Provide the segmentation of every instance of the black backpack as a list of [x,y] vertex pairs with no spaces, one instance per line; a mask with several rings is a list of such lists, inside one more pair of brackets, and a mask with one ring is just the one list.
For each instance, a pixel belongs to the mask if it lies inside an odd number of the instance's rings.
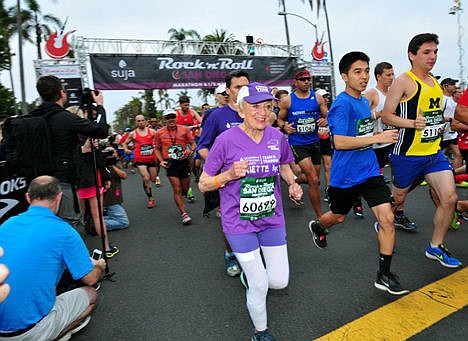
[[14,174],[25,177],[30,180],[40,175],[53,175],[55,170],[55,164],[52,152],[52,143],[50,129],[46,119],[64,109],[58,109],[40,116],[31,114],[11,117],[7,118],[3,124],[2,129],[2,133],[3,137],[2,142],[4,145],[7,163]]

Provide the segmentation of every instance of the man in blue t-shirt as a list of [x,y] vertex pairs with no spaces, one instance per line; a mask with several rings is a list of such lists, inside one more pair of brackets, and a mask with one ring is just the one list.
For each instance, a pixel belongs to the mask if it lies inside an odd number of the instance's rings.
[[330,211],[326,212],[319,220],[309,222],[309,229],[313,236],[313,241],[317,247],[322,248],[327,246],[325,229],[344,221],[356,198],[360,195],[365,199],[377,218],[375,227],[378,231],[379,251],[379,270],[374,284],[377,289],[389,292],[394,295],[401,295],[409,292],[399,283],[397,278],[390,270],[395,241],[394,217],[391,206],[391,193],[380,173],[378,162],[371,146],[375,143],[395,143],[398,138],[398,131],[394,129],[384,131],[379,134],[373,135],[373,124],[368,100],[360,94],[365,90],[370,77],[368,56],[361,52],[350,52],[341,59],[339,65],[340,74],[346,85],[345,91],[338,95],[328,113],[328,120],[335,147],[330,174],[329,201]]
[[[89,321],[91,312],[95,306],[98,294],[92,286],[98,281],[105,266],[104,260],[92,260],[85,245],[77,232],[67,223],[55,215],[58,210],[62,195],[59,180],[49,176],[42,176],[35,179],[30,183],[26,196],[30,206],[27,211],[6,221],[0,228],[0,243],[5,251],[2,261],[10,269],[14,269],[5,282],[11,287],[10,294],[0,306],[0,339],[7,338],[35,340],[50,340],[62,337],[68,339],[72,333],[82,329]],[[74,280],[81,279],[86,286],[72,290],[56,296],[56,288],[65,268],[69,270]]]

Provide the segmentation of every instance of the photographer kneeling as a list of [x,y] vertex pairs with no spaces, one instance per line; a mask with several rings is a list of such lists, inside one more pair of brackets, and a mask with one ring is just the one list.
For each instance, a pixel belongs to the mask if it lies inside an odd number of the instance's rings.
[[110,172],[111,185],[104,193],[104,205],[105,213],[104,218],[106,227],[108,231],[128,228],[129,224],[129,221],[127,213],[122,205],[123,201],[122,180],[127,179],[127,173],[117,166],[118,155],[116,150],[112,147],[108,147],[104,150],[107,152],[112,152],[112,154],[106,158],[106,165]]

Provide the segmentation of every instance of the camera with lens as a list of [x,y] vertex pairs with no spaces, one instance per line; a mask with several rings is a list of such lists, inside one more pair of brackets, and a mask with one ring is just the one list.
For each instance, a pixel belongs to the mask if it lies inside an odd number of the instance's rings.
[[102,149],[101,148],[100,153],[102,157],[105,161],[105,165],[108,166],[116,165],[117,161],[118,161],[117,157],[114,156],[114,151],[112,150],[106,149]]
[[93,90],[89,88],[84,88],[81,92],[80,102],[80,106],[83,110],[87,110],[89,114],[90,112],[91,114],[95,103],[94,99],[92,95],[92,91],[96,96],[100,93],[99,92],[98,90]]

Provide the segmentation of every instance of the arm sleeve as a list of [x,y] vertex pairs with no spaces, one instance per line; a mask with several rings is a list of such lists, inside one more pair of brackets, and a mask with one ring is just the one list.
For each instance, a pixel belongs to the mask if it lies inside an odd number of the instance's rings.
[[72,130],[76,133],[95,138],[106,138],[108,135],[108,131],[109,127],[106,120],[106,116],[104,108],[100,106],[97,107],[98,115],[100,118],[99,122],[91,121],[91,120],[79,117],[71,113],[70,112],[68,116],[71,121]]
[[329,112],[327,117],[329,125],[330,131],[333,135],[338,135],[349,136],[347,127],[344,123],[348,122],[349,119],[346,114],[342,105],[335,105]]
[[94,267],[89,255],[88,251],[83,241],[76,230],[67,225],[68,233],[63,244],[63,249],[64,261],[72,276],[74,280],[80,279],[88,274]]
[[198,142],[197,149],[198,150],[206,148],[210,150],[213,145],[215,139],[217,135],[216,126],[213,118],[214,116],[212,113],[206,120],[202,120],[205,122],[200,138]]
[[219,173],[222,168],[224,164],[223,156],[227,156],[227,151],[226,151],[223,143],[221,138],[217,138],[214,143],[209,153],[205,162],[203,170],[210,176],[214,176]]

